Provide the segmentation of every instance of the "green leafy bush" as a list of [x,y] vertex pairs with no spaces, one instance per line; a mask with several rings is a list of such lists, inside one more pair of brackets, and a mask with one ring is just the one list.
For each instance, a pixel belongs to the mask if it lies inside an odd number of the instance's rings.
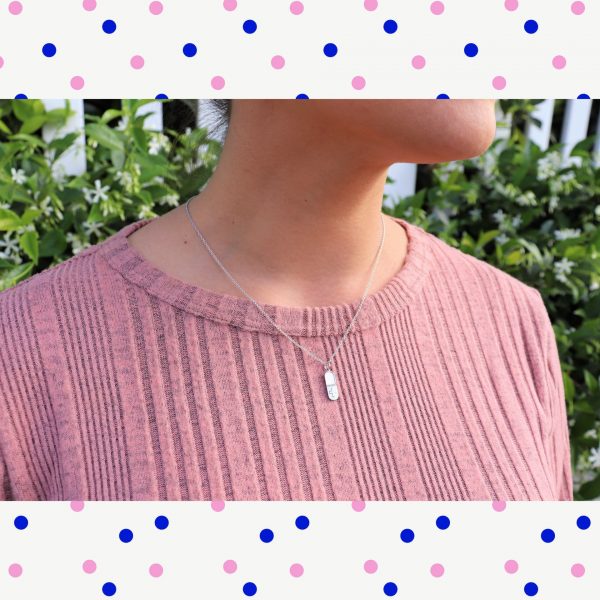
[[[496,140],[485,154],[474,159],[419,167],[422,182],[417,193],[384,211],[414,222],[454,246],[492,264],[540,290],[553,323],[561,359],[570,426],[576,499],[600,497],[600,171],[592,161],[593,137],[583,140],[572,152],[578,163],[561,167],[560,144],[553,143],[546,152],[525,140],[521,126],[516,126],[509,140]],[[99,116],[86,116],[86,174],[68,177],[57,168],[56,160],[77,142],[77,134],[70,134],[46,144],[39,134],[44,124],[64,124],[70,108],[49,111],[37,100],[0,100],[0,289],[4,289],[100,241],[134,220],[161,214],[198,192],[216,167],[221,148],[219,143],[207,137],[206,129],[154,132],[144,129],[145,116],[137,116],[137,109],[148,101],[124,100],[120,109],[110,108]],[[512,113],[517,123],[526,123],[535,101],[499,101],[503,111]]]

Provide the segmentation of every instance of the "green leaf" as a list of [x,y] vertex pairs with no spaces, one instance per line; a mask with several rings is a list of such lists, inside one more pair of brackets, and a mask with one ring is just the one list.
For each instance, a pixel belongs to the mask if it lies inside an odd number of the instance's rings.
[[591,500],[598,498],[600,495],[600,473],[591,481],[587,482],[580,487],[579,492],[580,496],[584,499]]
[[32,207],[28,207],[25,211],[21,217],[21,221],[24,226],[28,225],[31,223],[43,213],[40,209]]
[[475,245],[475,249],[478,250],[482,249],[485,245],[494,239],[501,232],[497,229],[493,230],[490,230],[486,232],[481,232]]
[[23,250],[36,265],[38,261],[39,253],[38,235],[36,231],[25,231],[19,238],[19,242],[20,246]]
[[54,229],[45,233],[40,240],[39,249],[39,257],[57,257],[63,254],[67,248],[67,244],[66,237],[63,231],[59,229]]
[[33,268],[34,264],[32,261],[27,263],[23,263],[12,268],[0,276],[0,290],[4,290],[10,288],[29,276]]
[[0,231],[11,231],[17,229],[23,225],[21,218],[13,211],[9,209],[4,208],[0,208]]
[[583,371],[584,375],[584,379],[587,387],[592,393],[598,391],[600,385],[598,378],[594,376],[591,372],[584,368]]
[[125,150],[124,142],[120,135],[114,130],[107,126],[99,123],[86,124],[86,131],[89,137],[96,140],[103,147],[123,153]]
[[29,134],[33,133],[42,127],[46,123],[47,119],[45,115],[35,115],[24,122],[19,131],[20,133],[25,134]]

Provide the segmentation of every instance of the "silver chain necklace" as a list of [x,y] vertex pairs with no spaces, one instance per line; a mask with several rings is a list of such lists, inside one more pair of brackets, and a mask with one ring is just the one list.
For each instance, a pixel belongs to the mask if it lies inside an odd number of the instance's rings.
[[324,366],[324,379],[329,400],[337,400],[339,397],[339,391],[336,376],[331,368],[331,363],[340,348],[358,316],[361,310],[369,288],[382,251],[385,235],[385,224],[383,212],[381,214],[382,234],[374,265],[371,271],[367,285],[357,310],[353,318],[343,334],[342,338],[329,360],[324,361],[318,357],[312,352],[297,342],[279,327],[253,298],[251,298],[227,270],[211,249],[206,240],[196,225],[189,211],[189,204],[192,198],[189,198],[185,204],[185,209],[192,226],[212,257],[225,273],[232,282],[257,308],[279,332],[286,336],[292,343],[302,350],[307,353]]

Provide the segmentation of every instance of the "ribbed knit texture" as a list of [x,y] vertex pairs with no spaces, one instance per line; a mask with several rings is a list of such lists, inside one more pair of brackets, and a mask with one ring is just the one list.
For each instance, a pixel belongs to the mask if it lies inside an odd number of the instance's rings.
[[[185,283],[157,269],[129,244],[127,235],[149,222],[147,218],[126,226],[110,238],[0,294],[0,498],[63,500],[350,500],[572,500],[571,466],[564,392],[556,341],[540,292],[487,263],[454,249],[436,236],[399,218],[408,235],[407,259],[392,280],[365,300],[363,309],[333,362],[341,397],[336,402],[327,399],[322,365],[279,333],[248,299],[219,293]],[[357,303],[315,307],[262,306],[281,328],[324,360],[330,357],[357,308]]]

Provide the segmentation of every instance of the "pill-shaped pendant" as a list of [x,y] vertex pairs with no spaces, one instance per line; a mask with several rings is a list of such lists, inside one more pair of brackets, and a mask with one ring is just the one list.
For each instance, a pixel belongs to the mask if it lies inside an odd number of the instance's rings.
[[329,400],[337,400],[339,397],[337,382],[335,374],[329,369],[325,371],[324,377],[327,390]]

